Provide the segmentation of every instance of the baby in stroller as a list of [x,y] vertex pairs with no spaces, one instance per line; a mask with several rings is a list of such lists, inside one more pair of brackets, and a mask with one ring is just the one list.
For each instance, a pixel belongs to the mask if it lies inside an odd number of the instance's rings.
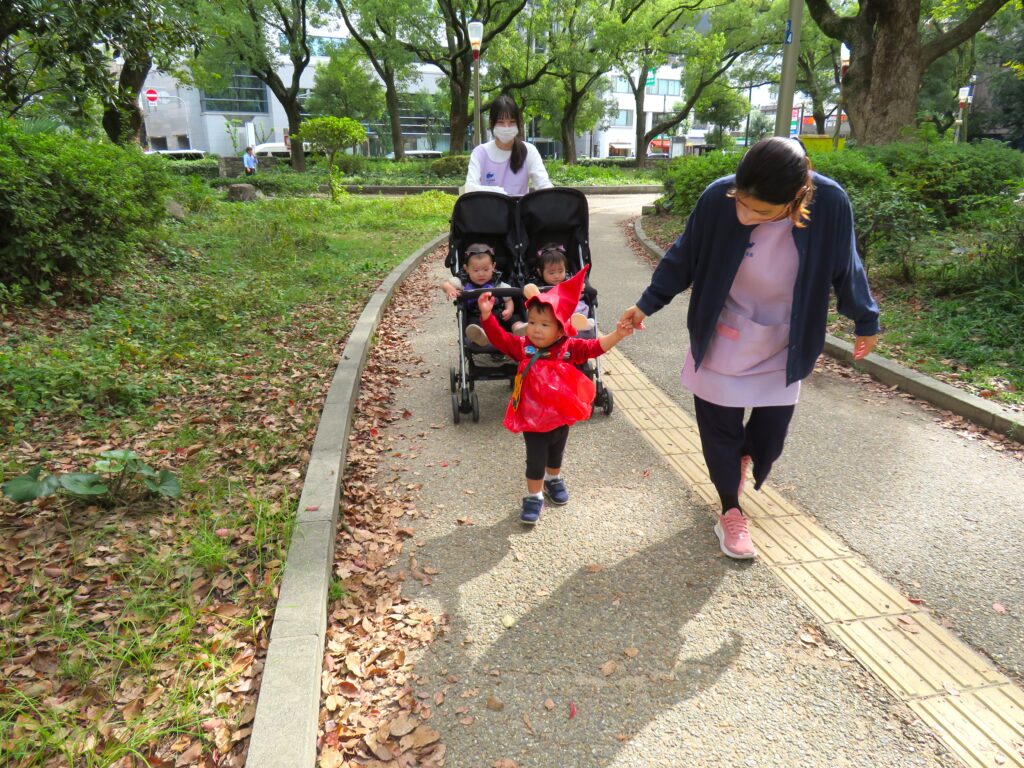
[[[459,273],[448,278],[441,287],[450,300],[456,300],[464,290],[499,288],[510,288],[508,284],[501,281],[501,273],[497,272],[494,257],[494,248],[484,243],[472,243],[466,250],[466,261]],[[514,301],[510,298],[505,298],[500,318],[507,323],[511,318],[514,310]],[[465,301],[467,315],[472,315],[477,302],[475,298]],[[474,314],[480,314],[477,308]]]
[[[565,246],[554,242],[550,242],[541,247],[537,253],[536,270],[537,276],[544,285],[551,286],[558,285],[572,276],[569,269]],[[596,293],[593,288],[586,284],[575,312],[587,319],[587,325],[577,333],[580,338],[596,338],[596,323],[590,306]]]

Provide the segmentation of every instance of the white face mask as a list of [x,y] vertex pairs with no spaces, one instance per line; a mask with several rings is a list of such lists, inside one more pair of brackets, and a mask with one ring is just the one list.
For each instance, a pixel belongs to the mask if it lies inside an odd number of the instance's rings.
[[493,129],[493,133],[495,138],[505,143],[511,142],[517,137],[519,132],[517,127],[505,126],[498,126]]

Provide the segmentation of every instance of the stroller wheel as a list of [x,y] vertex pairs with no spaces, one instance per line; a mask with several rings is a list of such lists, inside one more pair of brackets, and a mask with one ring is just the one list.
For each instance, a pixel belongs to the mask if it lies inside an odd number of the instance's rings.
[[472,421],[475,423],[479,422],[480,414],[480,410],[478,397],[476,393],[472,392],[470,396],[470,400],[472,417]]
[[457,386],[458,373],[454,367],[450,367],[450,392],[456,392]]
[[604,392],[603,407],[603,411],[606,416],[612,413],[614,406],[612,391],[609,389],[605,388]]
[[458,393],[454,393],[451,395],[452,407],[453,421],[455,424],[459,424],[461,416],[459,398]]

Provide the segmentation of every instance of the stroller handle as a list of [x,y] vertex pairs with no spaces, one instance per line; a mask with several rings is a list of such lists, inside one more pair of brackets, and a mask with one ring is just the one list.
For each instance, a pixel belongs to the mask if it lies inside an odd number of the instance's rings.
[[[523,289],[515,287],[508,287],[506,288],[497,288],[477,289],[463,290],[460,295],[460,299],[477,299],[485,293],[489,293],[496,298],[523,298]],[[545,286],[538,286],[539,292],[547,292],[555,286]]]

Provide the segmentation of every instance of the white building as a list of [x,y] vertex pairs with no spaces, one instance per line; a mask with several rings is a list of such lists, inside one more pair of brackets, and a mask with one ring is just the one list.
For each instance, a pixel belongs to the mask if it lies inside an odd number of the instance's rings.
[[[238,72],[224,88],[209,92],[183,85],[165,73],[151,72],[144,85],[141,100],[148,144],[151,149],[201,149],[216,155],[241,155],[246,146],[277,142],[289,144],[287,117],[282,106],[266,86],[252,74]],[[314,83],[317,65],[327,62],[330,48],[346,42],[343,34],[310,36],[309,41],[314,54],[300,77],[300,87],[308,94]],[[414,115],[402,118],[406,149],[448,149],[448,134],[430,136]],[[431,65],[420,65],[418,79],[408,86],[411,91],[434,93],[438,90],[437,81],[443,77],[441,70]],[[294,69],[288,59],[283,59],[278,70],[282,81],[289,83]]]

